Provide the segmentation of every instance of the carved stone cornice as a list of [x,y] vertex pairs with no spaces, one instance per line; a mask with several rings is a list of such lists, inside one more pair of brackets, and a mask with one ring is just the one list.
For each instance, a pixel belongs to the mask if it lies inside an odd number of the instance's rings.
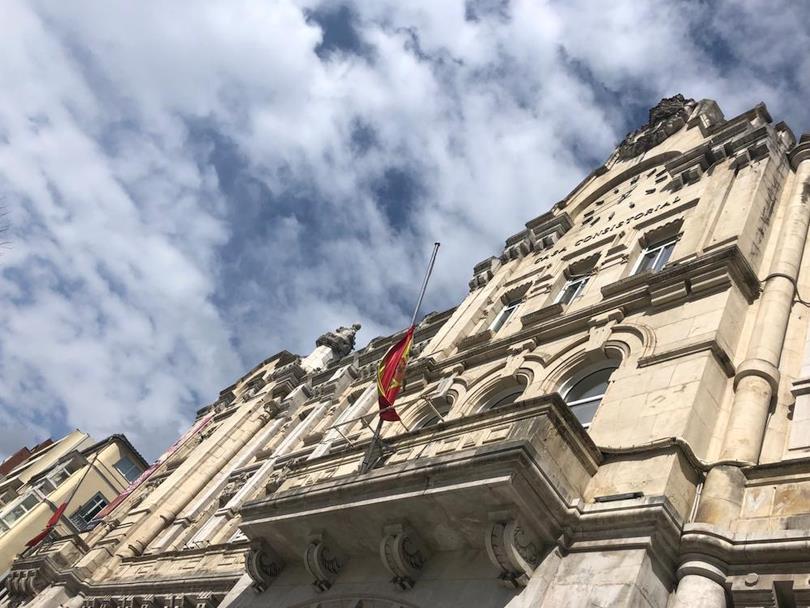
[[393,576],[392,583],[401,590],[412,589],[431,553],[419,534],[407,523],[387,525],[384,529],[384,535],[380,544],[380,555],[384,565]]
[[330,588],[338,574],[345,564],[346,556],[334,542],[323,533],[317,533],[310,536],[309,540],[304,553],[304,564],[307,570],[314,579],[313,586],[318,591],[324,591]]

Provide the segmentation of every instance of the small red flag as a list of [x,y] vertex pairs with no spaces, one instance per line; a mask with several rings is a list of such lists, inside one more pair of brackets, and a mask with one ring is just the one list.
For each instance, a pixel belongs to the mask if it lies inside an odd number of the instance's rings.
[[40,543],[50,532],[56,525],[63,514],[67,506],[67,502],[61,503],[48,521],[45,528],[38,534],[27,542],[25,546],[31,547]]
[[[415,327],[411,326],[403,337],[389,349],[381,361],[378,368],[377,381],[378,402],[380,410],[384,410],[393,406],[396,399],[404,384],[406,368],[414,333]],[[380,412],[380,418],[385,421],[399,421],[400,419],[397,413],[393,408]]]

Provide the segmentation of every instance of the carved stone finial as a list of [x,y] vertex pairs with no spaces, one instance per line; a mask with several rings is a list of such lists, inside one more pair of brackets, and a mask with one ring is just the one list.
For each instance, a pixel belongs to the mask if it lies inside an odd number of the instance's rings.
[[350,327],[340,327],[333,331],[325,333],[316,340],[316,346],[326,346],[333,350],[338,357],[343,357],[349,354],[354,347],[356,334],[361,328],[360,324],[355,323]]
[[380,554],[384,565],[393,576],[392,583],[403,590],[411,589],[430,555],[428,547],[414,529],[406,524],[395,524],[385,527],[383,538],[380,545]]
[[513,518],[508,519],[499,518],[488,526],[485,537],[485,543],[488,555],[492,563],[502,571],[499,577],[500,581],[510,587],[525,586],[535,567],[539,564],[541,557],[541,547],[532,534],[520,525],[518,521]]
[[635,157],[651,149],[661,143],[671,135],[680,130],[686,123],[697,104],[693,99],[686,99],[681,93],[672,97],[664,98],[649,111],[649,122],[633,132],[629,133],[619,146],[618,151],[619,160],[627,160]]
[[305,551],[304,559],[306,569],[314,578],[313,585],[317,591],[326,591],[331,587],[337,575],[345,563],[346,559],[340,548],[323,533],[318,533],[310,536],[308,545]]
[[254,541],[251,545],[245,561],[245,567],[248,574],[253,581],[253,587],[255,591],[260,592],[264,591],[280,573],[284,567],[284,561],[265,541]]

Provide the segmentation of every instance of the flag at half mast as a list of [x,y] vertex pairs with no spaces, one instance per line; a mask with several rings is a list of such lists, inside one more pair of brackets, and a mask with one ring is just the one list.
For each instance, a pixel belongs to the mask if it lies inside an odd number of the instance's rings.
[[398,395],[404,386],[406,369],[415,330],[413,324],[406,332],[404,336],[389,349],[379,364],[377,376],[377,389],[381,420],[394,422],[401,420],[393,406]]
[[386,353],[379,364],[377,372],[377,388],[379,408],[379,423],[400,421],[400,417],[394,408],[395,400],[404,387],[407,365],[415,331],[416,321],[433,267],[439,246],[439,242],[436,242],[430,259],[410,325],[405,333]]

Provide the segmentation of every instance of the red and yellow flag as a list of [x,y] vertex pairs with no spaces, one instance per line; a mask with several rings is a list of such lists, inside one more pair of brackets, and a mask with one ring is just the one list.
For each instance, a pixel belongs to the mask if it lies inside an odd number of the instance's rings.
[[380,410],[386,410],[380,412],[380,419],[386,421],[400,421],[399,417],[395,410],[385,408],[391,408],[404,385],[406,369],[415,327],[411,326],[402,338],[389,349],[381,361],[378,368],[377,381],[378,402]]

